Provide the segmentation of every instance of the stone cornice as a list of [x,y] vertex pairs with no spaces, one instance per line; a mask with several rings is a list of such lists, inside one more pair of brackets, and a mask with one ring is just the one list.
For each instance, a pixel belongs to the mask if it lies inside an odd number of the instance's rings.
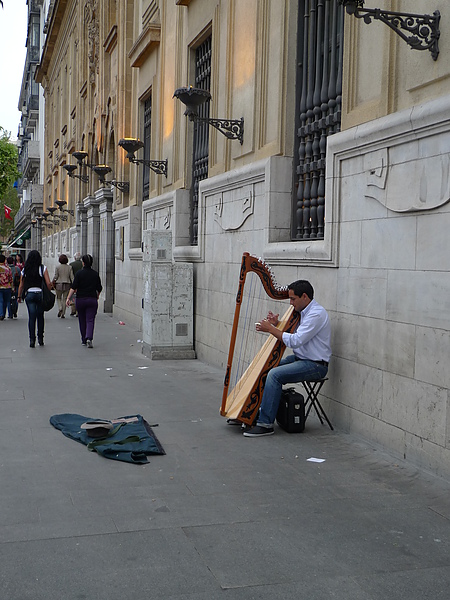
[[116,46],[117,44],[117,25],[114,25],[106,37],[105,41],[103,45],[104,48],[106,52],[111,53]]
[[42,83],[47,74],[48,69],[55,47],[64,14],[69,0],[56,0],[51,17],[48,33],[47,34],[42,52],[40,64],[36,67],[35,81],[38,83]]
[[132,67],[140,67],[145,61],[154,48],[160,44],[161,34],[161,24],[151,23],[150,22],[139,36],[129,52],[128,56],[130,59]]

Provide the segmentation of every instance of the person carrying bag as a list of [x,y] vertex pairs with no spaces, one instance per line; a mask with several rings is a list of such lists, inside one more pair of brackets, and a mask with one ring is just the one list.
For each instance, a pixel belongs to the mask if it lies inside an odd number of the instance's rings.
[[36,323],[37,325],[37,335],[39,346],[44,346],[44,290],[52,296],[54,305],[55,297],[51,290],[52,286],[46,266],[42,265],[42,261],[40,253],[36,250],[31,250],[28,256],[23,269],[19,289],[19,302],[24,296],[27,307],[29,318],[28,325],[30,344],[30,348],[35,348],[36,336]]
[[58,317],[65,318],[66,304],[67,297],[74,277],[72,268],[68,263],[68,258],[64,253],[59,256],[59,264],[55,270],[55,274],[52,281],[54,287],[56,291],[56,296],[58,303],[59,310],[58,313]]

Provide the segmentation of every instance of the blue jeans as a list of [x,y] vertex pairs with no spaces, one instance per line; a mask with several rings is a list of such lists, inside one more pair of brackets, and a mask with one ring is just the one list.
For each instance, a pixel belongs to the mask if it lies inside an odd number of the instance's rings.
[[12,317],[11,306],[11,300],[12,288],[0,288],[0,317],[5,317],[8,308],[8,315]]
[[299,360],[293,355],[289,355],[281,360],[279,366],[270,370],[267,377],[265,385],[259,414],[257,424],[268,427],[272,426],[276,418],[281,398],[283,384],[317,380],[325,377],[328,371],[328,366],[324,365],[308,360]]
[[37,323],[37,332],[38,340],[43,341],[44,333],[44,312],[42,298],[42,292],[32,292],[28,291],[25,297],[25,302],[27,306],[29,316],[28,325],[30,342],[35,342],[36,338],[36,321]]

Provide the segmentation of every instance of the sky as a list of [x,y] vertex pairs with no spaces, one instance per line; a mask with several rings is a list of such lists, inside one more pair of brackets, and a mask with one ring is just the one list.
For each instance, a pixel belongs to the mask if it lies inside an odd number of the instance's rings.
[[26,55],[27,17],[27,7],[26,0],[3,0],[3,10],[0,5],[0,126],[11,133],[11,139],[17,139],[17,133],[21,115],[17,108],[18,104]]

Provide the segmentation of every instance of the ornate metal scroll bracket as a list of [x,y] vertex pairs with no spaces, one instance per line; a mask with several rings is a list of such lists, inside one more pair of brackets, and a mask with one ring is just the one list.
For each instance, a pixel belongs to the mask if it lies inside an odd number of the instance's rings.
[[139,159],[135,158],[133,159],[129,159],[131,163],[138,164],[144,164],[152,170],[157,174],[163,175],[167,178],[167,173],[168,159],[160,161],[159,160],[155,160]]
[[437,60],[439,53],[438,43],[440,36],[439,24],[441,15],[438,10],[434,11],[433,15],[406,13],[382,10],[377,8],[373,9],[364,7],[364,0],[338,0],[341,5],[345,6],[347,14],[353,15],[357,18],[363,19],[365,23],[370,24],[372,19],[379,20],[384,23],[402,38],[412,49],[419,50],[430,50],[433,60]]
[[219,130],[223,135],[229,139],[236,139],[240,141],[241,145],[243,144],[244,128],[244,119],[234,120],[211,118],[206,118],[200,117],[195,115],[191,120],[195,122],[205,122]]
[[208,90],[190,87],[179,88],[175,91],[173,96],[179,99],[186,107],[184,115],[188,117],[190,121],[207,123],[215,128],[219,131],[226,137],[233,140],[236,139],[243,145],[244,127],[244,118],[238,120],[203,117],[198,116],[198,107],[212,98]]
[[130,163],[137,164],[143,164],[152,170],[157,174],[163,175],[167,178],[168,159],[162,160],[139,159],[135,157],[135,152],[144,147],[144,143],[137,138],[123,138],[117,144],[124,149],[127,154],[126,155]]

